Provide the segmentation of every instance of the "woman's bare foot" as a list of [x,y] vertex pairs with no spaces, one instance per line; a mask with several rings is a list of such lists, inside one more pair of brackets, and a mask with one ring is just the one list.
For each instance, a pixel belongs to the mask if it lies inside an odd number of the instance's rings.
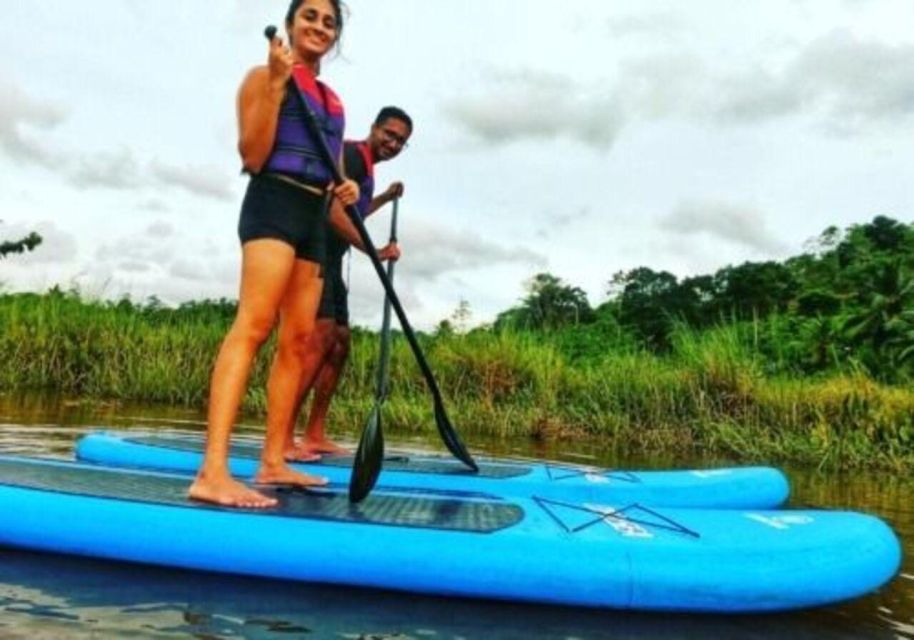
[[277,504],[277,500],[264,495],[233,479],[229,476],[206,477],[202,474],[197,476],[188,491],[188,496],[194,500],[233,507],[255,509],[262,509],[272,507]]
[[338,454],[342,455],[351,454],[351,451],[337,444],[326,438],[314,439],[306,436],[298,448],[306,450],[315,453]]
[[261,465],[254,479],[258,484],[281,485],[289,485],[303,487],[314,487],[324,486],[328,484],[328,479],[324,477],[305,474],[294,470],[284,463],[281,465]]

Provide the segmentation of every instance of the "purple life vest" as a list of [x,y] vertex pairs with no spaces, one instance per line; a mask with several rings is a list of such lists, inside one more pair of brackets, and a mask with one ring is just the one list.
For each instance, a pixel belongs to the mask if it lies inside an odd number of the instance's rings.
[[374,180],[374,163],[369,145],[365,141],[351,142],[346,141],[346,144],[355,147],[361,156],[365,167],[365,175],[358,181],[359,176],[348,176],[357,179],[360,190],[360,196],[355,205],[363,219],[369,214],[370,206],[374,196],[375,183]]
[[[365,141],[346,141],[344,155],[345,173],[348,178],[355,181],[359,185],[360,193],[359,200],[354,204],[362,219],[366,218],[370,211],[370,206],[373,199],[375,185],[374,178],[374,163],[369,146]],[[327,235],[327,265],[337,269],[341,268],[341,260],[348,250],[350,246],[349,242],[332,230]]]
[[[323,187],[332,181],[333,175],[322,159],[317,141],[313,138],[305,123],[305,117],[300,98],[292,91],[288,91],[281,106],[277,130],[272,151],[264,166],[263,171],[284,174],[304,182]],[[315,115],[319,127],[322,131],[334,158],[340,158],[345,122],[344,108],[340,100],[332,90],[313,76],[307,68],[297,64],[293,69],[292,76],[299,92]]]

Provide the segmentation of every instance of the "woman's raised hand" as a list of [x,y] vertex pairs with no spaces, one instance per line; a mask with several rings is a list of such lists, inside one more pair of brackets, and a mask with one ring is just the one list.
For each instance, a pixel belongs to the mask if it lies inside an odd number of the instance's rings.
[[281,37],[274,35],[269,42],[268,65],[270,82],[273,87],[277,89],[284,88],[292,73],[293,61],[292,51],[285,45]]

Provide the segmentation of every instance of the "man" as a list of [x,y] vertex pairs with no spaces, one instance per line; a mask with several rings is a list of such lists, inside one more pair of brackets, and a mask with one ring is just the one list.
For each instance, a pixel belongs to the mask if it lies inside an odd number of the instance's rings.
[[[347,451],[326,437],[325,422],[329,407],[350,350],[351,337],[349,325],[348,294],[343,277],[342,259],[349,249],[350,244],[336,233],[328,233],[327,258],[324,275],[324,286],[310,356],[320,358],[321,364],[313,384],[314,396],[304,437],[287,455],[293,460],[313,460],[323,453],[343,453]],[[394,182],[380,195],[374,196],[374,164],[394,159],[405,148],[413,130],[412,120],[408,114],[398,107],[388,106],[380,110],[366,140],[357,142],[347,141],[344,146],[343,161],[346,176],[360,185],[360,196],[356,206],[363,218],[402,195],[405,189],[401,182]],[[292,445],[295,424],[293,420],[286,443]],[[303,400],[310,389],[305,388],[300,396]]]

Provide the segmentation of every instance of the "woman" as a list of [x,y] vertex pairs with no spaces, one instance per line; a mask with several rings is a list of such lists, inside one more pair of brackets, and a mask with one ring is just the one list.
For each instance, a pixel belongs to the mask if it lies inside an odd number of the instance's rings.
[[[333,92],[316,78],[321,60],[339,40],[344,25],[340,0],[292,0],[285,19],[289,48],[277,37],[270,42],[268,64],[251,69],[240,87],[238,100],[239,148],[244,168],[252,176],[242,206],[239,230],[242,247],[242,275],[237,316],[219,351],[211,382],[207,442],[204,460],[189,490],[190,498],[234,507],[267,508],[277,501],[232,479],[227,463],[232,426],[245,391],[253,360],[281,313],[277,350],[267,385],[268,405],[266,438],[256,482],[266,484],[317,485],[327,481],[292,470],[283,459],[284,431],[295,406],[305,346],[312,331],[322,288],[321,269],[325,248],[325,200],[331,175],[305,125],[302,100],[315,112],[330,148],[338,154],[342,146],[344,122],[343,106]],[[358,187],[350,181],[331,190],[330,217],[333,226],[362,246],[342,207],[358,200]]]

